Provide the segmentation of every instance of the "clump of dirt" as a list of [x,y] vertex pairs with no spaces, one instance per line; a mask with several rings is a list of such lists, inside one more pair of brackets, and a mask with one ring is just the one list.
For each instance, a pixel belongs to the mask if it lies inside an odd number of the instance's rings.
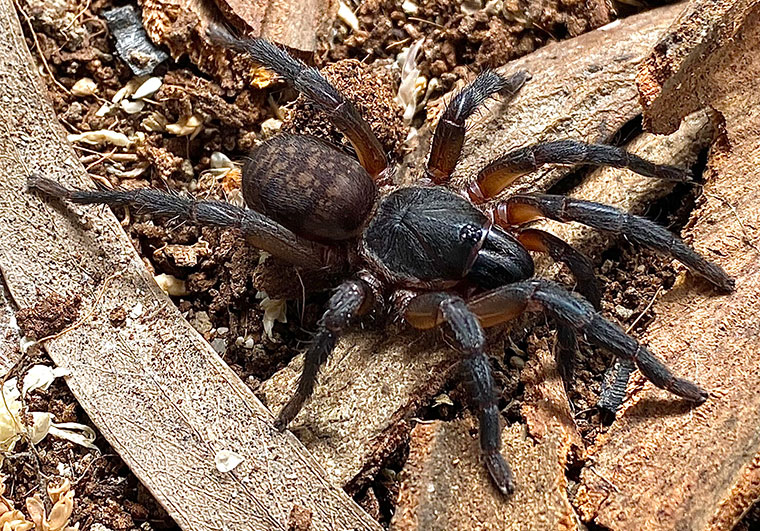
[[[408,134],[408,127],[404,125],[402,109],[394,100],[399,81],[398,73],[388,67],[387,63],[377,62],[369,65],[356,60],[344,60],[328,65],[320,71],[343,94],[355,104],[363,118],[367,121],[386,152],[399,161],[402,154],[402,145]],[[310,134],[330,140],[335,145],[347,145],[347,140],[330,124],[328,119],[323,113],[316,111],[305,100],[304,96],[299,96],[294,105],[294,109],[288,116],[283,126],[283,131],[301,134]]]
[[446,0],[425,0],[402,2],[394,0],[368,0],[360,3],[356,10],[359,26],[358,31],[348,32],[345,25],[336,26],[336,42],[331,43],[322,61],[327,62],[348,58],[370,61],[378,59],[395,58],[403,48],[422,38],[426,40],[418,65],[422,75],[429,80],[437,79],[442,93],[450,90],[456,81],[466,77],[470,69],[478,71],[503,65],[510,60],[530,53],[550,40],[560,40],[580,34],[610,22],[614,16],[604,0],[543,0],[539,2],[523,0],[467,0],[459,3]]
[[19,326],[25,335],[33,339],[39,339],[50,336],[62,330],[76,320],[81,304],[81,297],[77,294],[66,296],[53,292],[47,296],[40,299],[33,307],[21,309],[15,314]]

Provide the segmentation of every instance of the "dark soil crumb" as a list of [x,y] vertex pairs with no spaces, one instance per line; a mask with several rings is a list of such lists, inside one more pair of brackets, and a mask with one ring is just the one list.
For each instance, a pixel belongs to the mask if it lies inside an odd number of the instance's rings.
[[81,304],[81,298],[78,294],[67,296],[54,292],[39,301],[32,307],[19,310],[16,315],[18,324],[24,334],[30,338],[39,339],[49,336],[61,331],[75,321],[78,315]]

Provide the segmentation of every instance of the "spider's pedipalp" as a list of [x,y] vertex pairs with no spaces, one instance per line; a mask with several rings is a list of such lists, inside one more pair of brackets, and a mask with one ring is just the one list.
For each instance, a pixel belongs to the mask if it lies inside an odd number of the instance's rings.
[[136,208],[139,212],[190,223],[201,226],[238,228],[251,244],[277,257],[296,265],[314,268],[339,266],[341,258],[333,252],[331,247],[302,238],[283,226],[255,211],[239,207],[223,201],[198,201],[186,196],[162,192],[154,189],[74,190],[68,189],[49,179],[32,175],[28,180],[28,188],[46,195],[63,199],[82,204],[107,204],[111,206],[130,206]]
[[495,485],[503,494],[508,495],[514,491],[514,483],[511,469],[501,453],[501,431],[500,416],[496,399],[495,386],[489,361],[485,351],[485,336],[482,326],[475,315],[460,297],[443,292],[421,294],[410,301],[404,313],[405,318],[412,326],[424,329],[446,323],[454,336],[460,348],[468,357],[463,363],[472,400],[477,409],[479,420],[480,446],[486,466]]
[[707,260],[665,228],[650,220],[603,204],[570,198],[558,195],[540,194],[519,194],[511,197],[497,210],[498,223],[517,225],[542,217],[564,222],[576,221],[598,230],[624,236],[636,244],[648,247],[673,257],[694,272],[705,278],[723,292],[728,293],[734,291],[734,280],[719,266]]
[[436,127],[432,142],[426,170],[431,179],[437,184],[444,184],[452,174],[460,155],[466,132],[465,122],[477,109],[491,97],[498,93],[510,99],[530,77],[527,71],[519,71],[509,77],[504,77],[492,71],[485,71],[455,96],[447,106]]
[[272,43],[263,39],[239,39],[217,24],[210,24],[207,29],[207,35],[213,42],[245,53],[255,62],[276,73],[302,94],[314,105],[348,138],[355,150],[362,165],[373,178],[379,176],[387,166],[387,158],[378,139],[353,103],[347,99],[315,68],[309,66]]

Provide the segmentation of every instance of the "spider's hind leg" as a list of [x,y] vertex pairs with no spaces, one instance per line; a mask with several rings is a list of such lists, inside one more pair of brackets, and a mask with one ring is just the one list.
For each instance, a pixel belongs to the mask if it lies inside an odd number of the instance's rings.
[[252,210],[239,207],[223,201],[195,200],[190,197],[147,188],[130,190],[118,189],[83,190],[66,188],[50,179],[34,175],[28,178],[27,187],[31,191],[81,204],[107,204],[111,206],[131,206],[144,213],[203,226],[240,229],[250,244],[292,264],[316,269],[322,267],[329,268],[339,266],[342,258],[332,247],[305,239],[265,216]]

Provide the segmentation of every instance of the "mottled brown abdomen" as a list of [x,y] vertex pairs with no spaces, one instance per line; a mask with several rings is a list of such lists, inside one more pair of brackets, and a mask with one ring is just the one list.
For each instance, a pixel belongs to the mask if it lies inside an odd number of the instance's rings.
[[253,150],[243,170],[242,183],[244,197],[248,206],[262,213],[300,235],[317,240],[345,240],[358,235],[374,204],[377,190],[374,181],[358,162],[322,140],[310,136],[281,134],[263,143]]

